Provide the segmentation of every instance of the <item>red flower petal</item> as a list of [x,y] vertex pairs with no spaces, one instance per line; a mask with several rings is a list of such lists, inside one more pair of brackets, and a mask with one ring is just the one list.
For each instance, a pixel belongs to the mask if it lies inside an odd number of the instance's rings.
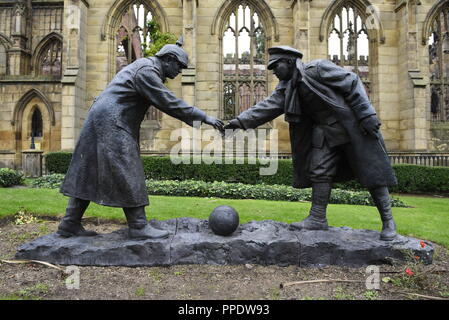
[[420,241],[420,244],[423,249],[427,244],[423,241]]
[[410,276],[413,276],[414,274],[414,272],[408,268],[405,270],[405,273]]

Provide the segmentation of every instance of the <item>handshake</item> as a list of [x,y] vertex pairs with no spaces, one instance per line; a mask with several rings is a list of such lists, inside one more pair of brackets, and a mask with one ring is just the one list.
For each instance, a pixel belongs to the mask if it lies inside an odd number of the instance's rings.
[[[379,139],[380,135],[379,131],[381,124],[378,118],[374,115],[370,115],[360,121],[359,127],[364,135],[368,135],[374,138]],[[216,118],[210,116],[206,116],[205,120],[203,122],[212,126],[217,130],[219,130],[222,136],[225,136],[225,129],[244,129],[239,120],[235,119],[230,120],[228,124],[224,125],[223,121]]]
[[232,119],[229,123],[225,125],[222,120],[216,118],[211,116],[206,116],[205,120],[203,122],[213,127],[217,130],[219,130],[222,136],[225,136],[225,130],[228,129],[241,129],[243,128],[240,123],[241,122],[237,119]]

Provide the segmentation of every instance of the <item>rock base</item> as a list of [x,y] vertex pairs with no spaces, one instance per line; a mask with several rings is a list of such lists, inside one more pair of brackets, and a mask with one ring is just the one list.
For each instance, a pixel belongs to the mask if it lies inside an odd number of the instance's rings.
[[39,238],[18,248],[15,258],[38,260],[63,265],[100,266],[164,266],[186,264],[235,265],[242,264],[275,265],[283,266],[294,265],[302,267],[320,267],[330,265],[353,267],[359,267],[369,265],[390,264],[396,260],[404,261],[408,258],[418,256],[423,263],[431,264],[433,256],[433,245],[427,241],[424,249],[420,240],[399,235],[394,241],[387,242],[379,240],[379,231],[331,227],[326,231],[291,231],[288,224],[269,220],[261,221],[252,221],[239,227],[232,235],[225,237],[216,235],[208,228],[208,221],[192,218],[180,218],[163,221],[152,220],[151,224],[156,227],[170,231],[170,237],[165,239],[135,240],[128,239],[127,229],[123,229],[107,234],[103,234],[93,237],[81,237],[63,238],[54,233]]

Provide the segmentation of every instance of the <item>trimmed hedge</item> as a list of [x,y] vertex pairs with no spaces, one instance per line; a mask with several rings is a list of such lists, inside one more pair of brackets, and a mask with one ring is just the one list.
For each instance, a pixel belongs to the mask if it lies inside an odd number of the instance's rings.
[[[146,178],[156,180],[195,180],[208,182],[219,181],[234,183],[254,184],[283,185],[291,186],[292,180],[292,163],[290,159],[279,159],[276,174],[266,176],[260,175],[259,168],[268,167],[267,163],[257,159],[255,164],[248,164],[248,158],[240,159],[246,164],[236,164],[236,160],[231,164],[225,164],[225,160],[220,164],[206,164],[198,158],[188,158],[188,164],[173,164],[171,158],[167,156],[142,156]],[[429,167],[414,165],[401,164],[393,166],[400,185],[390,188],[390,192],[411,193],[449,193],[449,167]],[[47,169],[52,173],[65,173],[71,160],[71,154],[66,152],[55,152],[46,155]],[[364,190],[357,181],[347,181],[349,182],[335,184],[335,188],[354,190]]]
[[[406,164],[392,165],[398,180],[398,186],[389,187],[390,192],[407,193],[436,193],[445,194],[449,193],[449,167],[430,167]],[[335,187],[353,190],[363,190],[363,187],[356,181],[352,180],[344,183],[335,184]]]
[[[187,164],[173,164],[171,158],[167,156],[161,157],[154,157],[146,156],[142,157],[144,167],[144,171],[147,179],[162,180],[187,180],[191,179],[208,182],[219,181],[233,183],[256,184],[281,185],[286,185],[291,186],[292,180],[292,169],[291,160],[278,160],[278,165],[276,174],[272,175],[260,175],[260,168],[265,168],[269,165],[258,159],[250,159],[256,164],[248,164],[248,158],[234,159],[233,164],[226,164],[225,159],[222,160],[222,164],[215,163],[209,164],[202,163],[200,158],[191,158]],[[245,164],[235,164],[239,161]]]
[[[208,182],[219,181],[234,183],[278,185],[282,185],[291,186],[293,180],[292,171],[292,163],[290,159],[282,159],[278,160],[278,169],[275,175],[265,176],[260,175],[259,170],[262,167],[267,167],[267,164],[261,164],[259,159],[256,164],[252,164],[216,164],[173,164],[169,157],[142,157],[144,165],[144,170],[147,178],[157,180],[178,180],[182,181],[191,179]],[[393,165],[399,184],[389,188],[391,192],[406,193],[449,193],[449,167],[432,167],[404,164]],[[336,183],[334,187],[339,189],[354,190],[365,190],[358,181],[352,180],[344,183]]]
[[[150,195],[178,196],[210,197],[229,199],[252,199],[282,201],[311,201],[311,189],[296,189],[288,186],[280,185],[263,185],[265,184],[252,185],[237,183],[213,182],[207,182],[192,180],[179,181],[173,180],[146,180],[146,184],[147,190]],[[333,189],[331,195],[330,203],[337,204],[374,205],[371,197],[367,191],[353,191],[337,189]],[[37,178],[33,183],[33,187],[40,188],[49,188],[54,189],[59,188],[64,178],[63,174],[53,174]],[[399,207],[405,207],[405,205],[401,200],[392,198],[392,206]]]
[[[196,159],[189,160],[192,165],[187,165],[181,164],[177,165],[173,164],[170,157],[166,156],[161,157],[155,156],[142,156],[145,174],[147,179],[164,180],[181,180],[192,179],[204,181],[214,181],[239,182],[249,184],[259,184],[257,183],[291,185],[292,174],[291,169],[291,160],[279,160],[277,174],[269,176],[260,176],[259,172],[259,168],[268,166],[261,163],[258,159],[256,164],[248,164],[248,159],[239,159],[240,161],[247,162],[243,165],[238,164],[226,165],[213,164],[209,165],[203,163],[199,164],[194,164]],[[46,167],[49,173],[66,173],[72,157],[72,154],[68,152],[53,152],[45,155]]]
[[53,173],[65,174],[67,171],[70,164],[70,162],[72,158],[72,153],[68,152],[50,152],[52,153],[47,153],[45,156],[45,162],[48,172]]
[[12,169],[6,168],[0,168],[0,187],[8,187],[16,185],[20,185],[23,184],[24,180],[23,173]]
[[391,188],[392,192],[415,193],[430,193],[434,192],[439,193],[449,193],[449,167],[431,167],[401,164],[402,165],[395,165],[394,168],[399,182],[398,186]]

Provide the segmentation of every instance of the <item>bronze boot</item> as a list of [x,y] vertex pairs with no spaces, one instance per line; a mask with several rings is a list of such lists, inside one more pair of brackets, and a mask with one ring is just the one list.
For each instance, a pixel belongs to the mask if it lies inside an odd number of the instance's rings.
[[169,232],[165,230],[156,229],[150,225],[147,221],[145,211],[145,207],[143,206],[141,207],[127,208],[123,208],[126,216],[129,228],[129,238],[136,240],[152,239],[165,238],[169,236]]
[[81,223],[81,219],[90,202],[90,201],[70,197],[66,210],[66,214],[60,223],[58,227],[57,234],[64,237],[81,236],[95,236],[98,234],[93,231],[85,230]]
[[375,204],[380,214],[382,222],[382,230],[380,235],[380,239],[384,241],[391,241],[397,236],[396,230],[396,226],[393,217],[391,207],[391,201],[387,187],[380,187],[373,189],[369,190]]
[[309,230],[328,230],[328,225],[326,217],[326,212],[327,206],[329,202],[331,189],[332,187],[331,183],[313,183],[312,188],[312,206],[310,210],[309,216],[304,219],[303,221],[291,224],[291,228],[300,230],[304,229]]

